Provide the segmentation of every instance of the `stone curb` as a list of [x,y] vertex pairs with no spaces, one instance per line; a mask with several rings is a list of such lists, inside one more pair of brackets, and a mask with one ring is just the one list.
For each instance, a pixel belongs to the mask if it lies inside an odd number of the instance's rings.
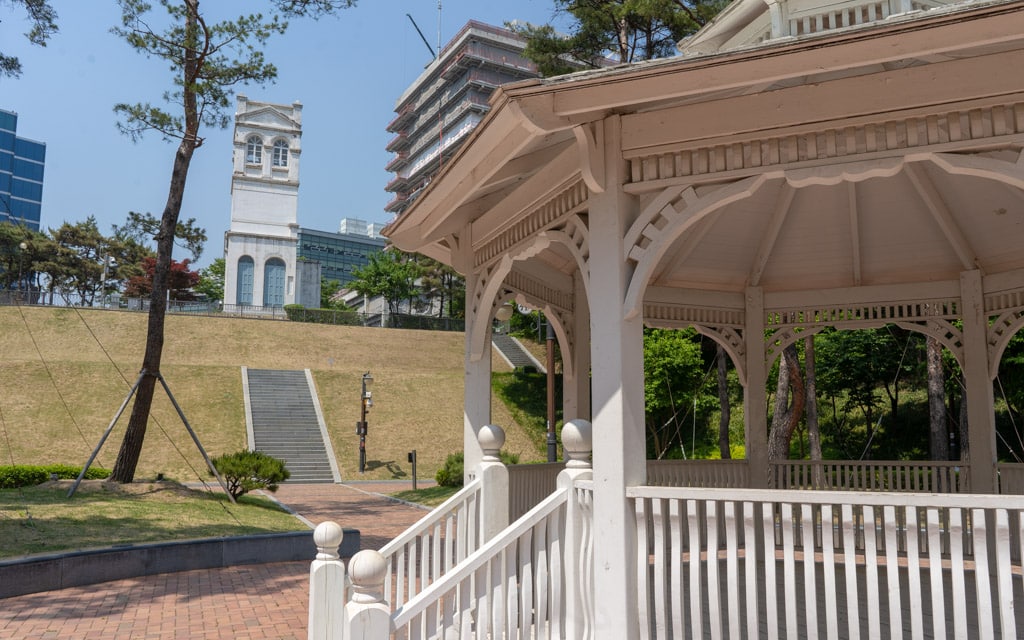
[[[200,569],[221,568],[239,565],[297,561],[312,562],[317,552],[313,540],[313,530],[287,533],[201,539],[197,540],[118,546],[105,549],[46,555],[0,561],[0,598],[86,585],[143,576]],[[344,529],[344,537],[339,552],[342,558],[349,558],[360,550],[360,531],[353,529]]]

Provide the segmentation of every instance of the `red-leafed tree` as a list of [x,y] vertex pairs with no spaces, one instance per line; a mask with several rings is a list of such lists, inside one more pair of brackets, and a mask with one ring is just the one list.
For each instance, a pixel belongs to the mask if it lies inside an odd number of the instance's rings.
[[[172,259],[170,263],[167,286],[171,300],[195,300],[196,296],[192,289],[199,283],[200,275],[198,271],[190,270],[190,259],[179,261]],[[131,277],[126,284],[125,293],[126,297],[149,297],[152,293],[157,261],[155,257],[148,257],[143,259],[141,266],[145,273]]]

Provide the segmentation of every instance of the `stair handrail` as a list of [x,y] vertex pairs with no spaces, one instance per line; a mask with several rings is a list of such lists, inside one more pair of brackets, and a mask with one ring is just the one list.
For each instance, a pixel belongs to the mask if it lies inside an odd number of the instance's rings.
[[483,456],[465,487],[380,550],[386,564],[385,593],[390,595],[392,604],[397,607],[444,575],[476,550],[482,541],[505,528],[508,523],[508,472],[499,455],[505,436],[503,430],[495,425],[483,425],[476,434]]
[[[396,609],[392,615],[392,627],[401,638],[400,630],[447,596],[453,595],[458,589],[465,587],[464,582],[482,569],[486,571],[488,566],[503,550],[518,547],[525,536],[544,520],[552,520],[554,515],[562,516],[572,489],[567,488],[560,488],[542,501],[528,513],[479,548],[442,577]],[[448,621],[436,620],[437,625],[458,624],[471,609],[473,605],[469,602],[475,594],[468,594],[469,598],[448,598],[444,601],[454,604],[455,600],[462,600],[457,611],[448,611]],[[562,558],[549,558],[550,571],[561,573]],[[560,528],[561,522],[560,517],[554,524]],[[560,617],[563,612],[556,612]]]
[[[481,481],[478,477],[379,550],[387,563],[387,572],[385,576],[385,593],[391,594],[396,607],[417,593],[417,583],[421,589],[474,551],[478,540]],[[418,572],[422,581],[418,583],[415,578]]]
[[[430,617],[437,637],[446,637],[444,626],[456,628],[468,624],[477,598],[490,599],[504,593],[505,603],[492,602],[492,608],[502,607],[509,613],[517,606],[517,589],[532,589],[539,599],[533,606],[534,624],[552,627],[554,637],[573,637],[582,625],[586,605],[581,599],[593,588],[591,575],[573,569],[587,553],[585,539],[590,536],[578,498],[578,490],[581,486],[592,495],[591,478],[592,426],[588,421],[577,419],[566,422],[562,430],[563,449],[567,459],[564,470],[559,474],[556,490],[512,524],[492,536],[473,553],[411,599],[392,611],[391,628],[399,638],[404,637],[401,630],[423,613]],[[539,581],[550,580],[550,610],[539,604],[543,598],[539,593],[548,583],[526,585],[531,579]],[[510,549],[498,571],[508,583],[487,575],[501,553]],[[478,623],[489,625],[505,616],[500,613],[487,620],[486,612],[478,612]],[[537,559],[540,565],[532,566],[522,576],[523,557]],[[491,629],[491,637],[510,637],[503,629]],[[521,611],[522,620],[509,622],[523,624],[530,613]],[[547,545],[542,549],[529,550],[531,545]],[[521,560],[517,563],[511,559],[518,556]]]
[[[502,518],[507,522],[507,497],[508,473],[497,457],[505,436],[498,427],[486,426],[477,433],[485,456],[478,468],[481,487],[475,489],[482,522],[479,531],[480,540],[488,540],[402,604],[388,598],[390,589],[388,560],[379,551],[362,550],[349,561],[352,598],[343,608],[340,634],[332,628],[316,634],[311,617],[310,639],[364,638],[371,640],[409,637],[409,625],[415,625],[415,636],[450,637],[452,630],[464,638],[476,622],[476,637],[488,637],[485,628],[493,627],[491,637],[506,637],[503,627],[523,629],[531,627],[541,636],[580,637],[594,624],[592,607],[593,577],[587,558],[592,558],[592,523],[593,486],[591,465],[592,429],[589,422],[577,419],[567,422],[562,429],[563,447],[567,460],[553,493],[510,526],[500,525]],[[454,496],[435,512],[450,512],[446,506],[460,502]],[[394,558],[398,541],[384,547]],[[407,537],[404,544],[414,543]]]

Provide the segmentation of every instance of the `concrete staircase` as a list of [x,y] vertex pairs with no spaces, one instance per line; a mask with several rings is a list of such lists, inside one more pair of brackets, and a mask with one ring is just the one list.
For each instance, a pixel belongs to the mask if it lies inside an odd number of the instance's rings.
[[329,444],[315,395],[305,371],[243,369],[246,380],[246,404],[252,448],[284,461],[291,475],[289,483],[329,483],[340,481],[336,464],[329,455]]
[[496,333],[492,335],[492,342],[505,359],[515,369],[531,367],[542,373],[546,373],[546,368],[526,351],[517,340],[506,334]]

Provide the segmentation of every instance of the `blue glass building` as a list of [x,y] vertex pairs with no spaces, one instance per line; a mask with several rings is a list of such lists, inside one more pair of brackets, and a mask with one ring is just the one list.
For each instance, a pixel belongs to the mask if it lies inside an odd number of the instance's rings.
[[0,109],[0,220],[26,226],[37,232],[40,228],[43,179],[46,145],[42,143],[18,137],[16,133],[17,127],[17,114]]

